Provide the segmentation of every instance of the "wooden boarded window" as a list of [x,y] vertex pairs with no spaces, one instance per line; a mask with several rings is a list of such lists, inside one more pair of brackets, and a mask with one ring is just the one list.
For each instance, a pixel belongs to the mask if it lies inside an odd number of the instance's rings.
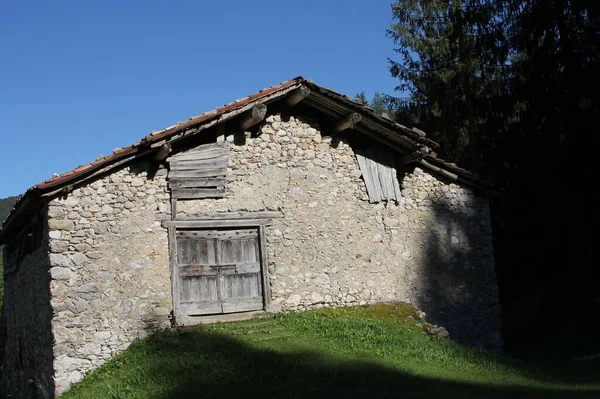
[[393,201],[398,202],[401,197],[401,193],[396,171],[394,158],[392,151],[384,147],[379,146],[377,147],[370,147],[364,150],[357,150],[356,155],[366,187],[370,202]]
[[227,143],[213,143],[211,144],[201,145],[192,149],[176,154],[168,159],[170,170],[168,176],[168,183],[173,199],[179,199],[219,198],[226,196],[225,186],[226,182],[227,166],[229,158],[229,148]]
[[176,230],[176,267],[177,313],[186,320],[193,316],[261,310],[263,309],[263,278],[261,268],[261,258],[259,234],[259,228],[249,228],[218,230]]

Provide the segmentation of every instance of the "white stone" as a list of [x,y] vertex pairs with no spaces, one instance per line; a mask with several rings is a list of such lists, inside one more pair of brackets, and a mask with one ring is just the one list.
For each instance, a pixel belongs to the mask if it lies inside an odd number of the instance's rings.
[[139,187],[144,185],[143,179],[135,177],[137,178],[133,178],[130,184],[131,184],[132,187]]
[[104,205],[101,209],[101,213],[104,214],[113,214],[114,210],[113,209],[110,205]]
[[112,335],[110,331],[102,331],[94,334],[94,339],[97,341],[103,341],[108,340],[111,336]]
[[302,299],[300,295],[296,294],[290,296],[287,302],[291,305],[295,306],[299,305]]
[[61,239],[62,233],[62,232],[57,230],[53,230],[49,232],[49,237],[52,239]]
[[50,274],[52,279],[55,280],[68,280],[72,277],[72,273],[70,269],[66,267],[52,267],[50,270]]
[[318,303],[323,301],[323,296],[316,292],[313,292],[311,295],[311,301],[314,303]]
[[71,266],[72,264],[71,260],[66,256],[62,254],[56,254],[52,253],[50,254],[49,255],[49,260],[51,265],[54,266]]

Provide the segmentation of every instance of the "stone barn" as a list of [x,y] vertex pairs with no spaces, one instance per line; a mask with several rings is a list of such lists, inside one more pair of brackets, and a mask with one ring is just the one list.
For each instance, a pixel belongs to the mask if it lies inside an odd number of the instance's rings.
[[435,156],[438,145],[419,130],[405,127],[340,94],[298,77],[149,135],[129,147],[115,149],[113,153],[32,187],[22,196],[3,225],[5,299],[3,310],[4,384],[8,394],[26,398],[58,395],[133,342],[159,329],[218,320],[242,319],[257,313],[357,305],[389,301],[409,301],[425,311],[431,321],[445,326],[454,340],[474,346],[501,346],[498,299],[488,201],[488,182]]

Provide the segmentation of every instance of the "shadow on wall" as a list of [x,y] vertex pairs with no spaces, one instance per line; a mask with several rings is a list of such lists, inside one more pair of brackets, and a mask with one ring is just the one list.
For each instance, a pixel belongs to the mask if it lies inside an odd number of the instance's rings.
[[489,348],[498,348],[502,347],[500,310],[492,244],[491,229],[487,212],[487,199],[478,197],[470,197],[470,204],[458,207],[443,197],[432,207],[433,213],[428,226],[428,236],[425,245],[425,257],[421,271],[423,288],[418,299],[418,304],[427,314],[430,322],[444,326],[450,333],[451,338],[461,343]]
[[[74,388],[66,397],[141,397],[140,394],[157,399],[192,398],[325,398],[329,399],[374,397],[379,398],[480,398],[497,399],[509,397],[554,399],[563,398],[592,398],[599,393],[590,389],[579,391],[569,389],[555,390],[542,388],[490,385],[449,381],[412,375],[388,368],[371,362],[336,358],[301,349],[286,348],[286,353],[276,352],[270,349],[262,349],[217,333],[198,330],[178,337],[174,336],[150,340],[144,347],[143,359],[130,359],[130,364],[143,360],[144,376],[121,374],[120,365],[126,366],[123,370],[132,368],[126,363],[117,364],[112,375],[98,376],[90,384]],[[103,394],[97,394],[96,389],[101,390]]]

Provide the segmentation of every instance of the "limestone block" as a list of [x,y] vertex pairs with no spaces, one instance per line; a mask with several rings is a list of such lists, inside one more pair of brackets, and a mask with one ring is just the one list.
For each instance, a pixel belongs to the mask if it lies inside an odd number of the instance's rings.
[[62,230],[69,231],[74,230],[75,226],[73,221],[69,220],[61,219],[55,219],[53,218],[48,220],[48,226],[50,230]]

